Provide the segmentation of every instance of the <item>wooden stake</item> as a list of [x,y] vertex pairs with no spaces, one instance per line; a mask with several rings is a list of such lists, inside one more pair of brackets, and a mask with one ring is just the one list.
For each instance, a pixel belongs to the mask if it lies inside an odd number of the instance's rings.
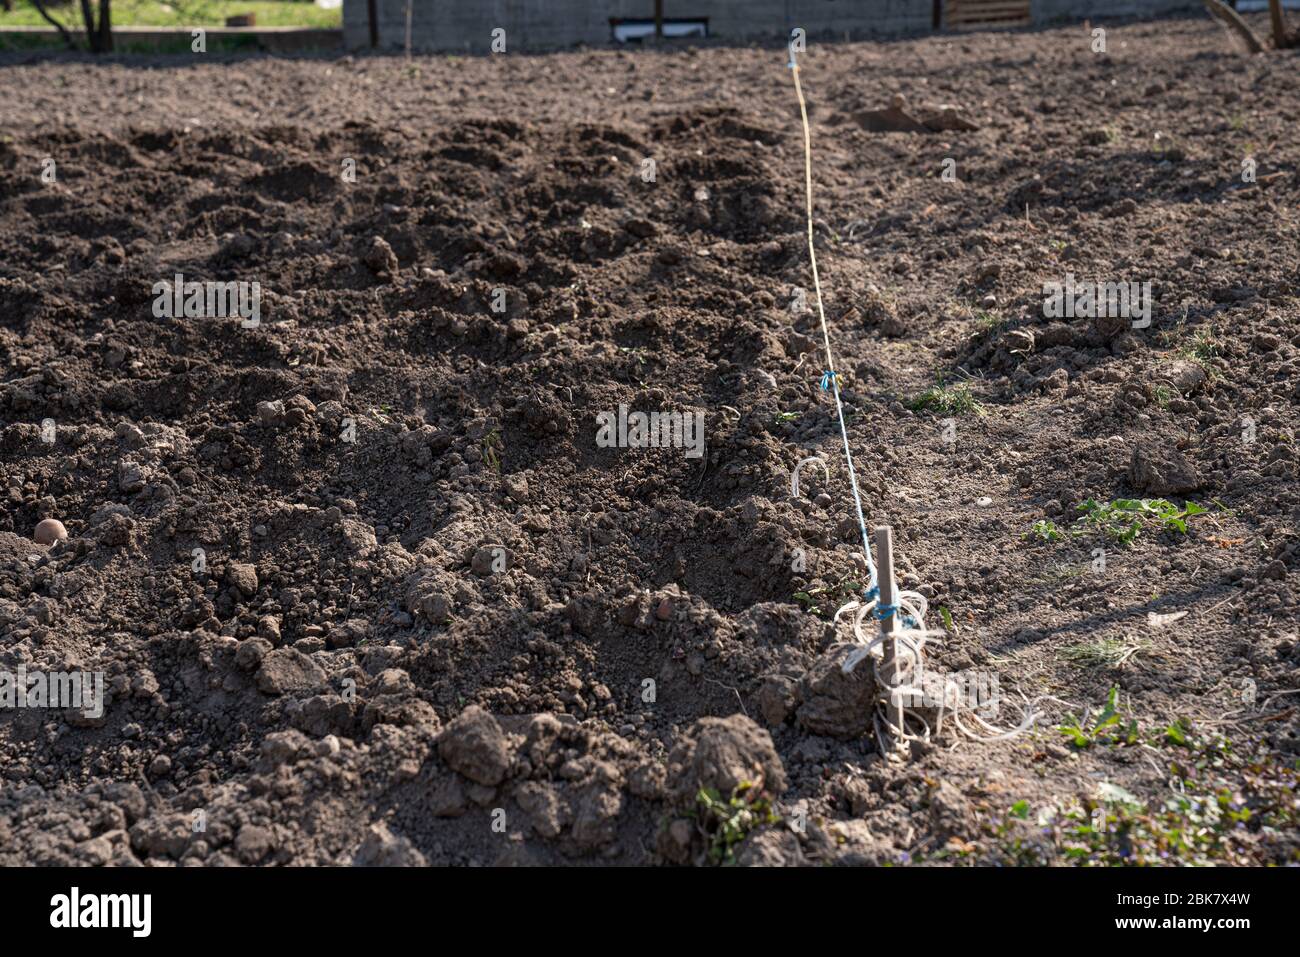
[[1277,50],[1285,48],[1287,37],[1285,15],[1282,8],[1281,0],[1269,0],[1269,8],[1274,46]]
[[412,0],[407,0],[405,10],[405,56],[409,64],[411,56],[412,34]]
[[[888,526],[877,526],[873,531],[875,558],[877,569],[879,594],[877,611],[882,607],[898,606],[898,592],[895,581],[892,550],[892,529]],[[899,684],[897,640],[894,636],[900,612],[896,610],[891,614],[879,619],[879,629],[884,639],[884,654],[881,671],[882,676],[891,690]],[[889,720],[901,731],[904,727],[902,702],[891,694],[888,715]],[[895,749],[902,749],[901,737],[895,741]]]

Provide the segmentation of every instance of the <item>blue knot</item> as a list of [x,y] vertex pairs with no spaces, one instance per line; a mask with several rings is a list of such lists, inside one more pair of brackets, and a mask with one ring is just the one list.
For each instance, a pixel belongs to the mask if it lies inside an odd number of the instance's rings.
[[787,63],[787,69],[797,69],[797,65],[792,54],[791,57],[790,62]]
[[837,373],[831,370],[824,370],[820,386],[823,391],[830,389],[833,381],[836,379]]
[[879,604],[875,610],[875,616],[877,620],[885,620],[891,617],[898,611],[898,605],[893,605]]

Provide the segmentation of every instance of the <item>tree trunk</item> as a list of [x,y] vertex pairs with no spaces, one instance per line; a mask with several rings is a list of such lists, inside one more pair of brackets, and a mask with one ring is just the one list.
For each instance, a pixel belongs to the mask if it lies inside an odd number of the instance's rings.
[[1285,19],[1280,0],[1269,0],[1269,9],[1274,47],[1278,49],[1283,49],[1287,43]]
[[112,52],[114,46],[112,33],[111,18],[111,0],[100,0],[99,22],[98,26],[99,38],[99,48],[101,52]]
[[90,0],[80,0],[83,22],[89,48],[92,53],[99,53],[98,36],[95,26],[94,12]]

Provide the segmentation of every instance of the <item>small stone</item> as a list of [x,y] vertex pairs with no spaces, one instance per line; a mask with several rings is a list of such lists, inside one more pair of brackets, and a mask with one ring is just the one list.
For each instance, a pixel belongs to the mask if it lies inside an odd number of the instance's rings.
[[133,494],[143,489],[146,483],[142,469],[136,464],[128,462],[122,462],[118,470],[118,484],[121,491],[128,494]]
[[504,780],[510,765],[510,756],[505,735],[496,719],[488,712],[477,706],[470,706],[454,719],[441,734],[438,744],[439,755],[448,766],[470,780],[487,786],[496,786]]
[[284,403],[280,400],[257,402],[256,411],[259,423],[263,426],[273,426],[282,419],[285,413]]
[[244,865],[254,865],[261,861],[269,851],[272,845],[273,839],[271,832],[267,828],[255,825],[245,824],[240,829],[234,843],[235,854]]
[[396,255],[388,242],[381,237],[373,236],[362,258],[364,263],[378,276],[382,278],[391,278],[397,275],[399,268],[399,263]]
[[266,654],[272,649],[272,643],[264,638],[251,638],[240,643],[235,653],[236,665],[244,671],[252,671],[259,667]]
[[129,544],[134,523],[128,516],[119,512],[111,512],[99,527],[98,538],[101,544],[110,547],[117,547]]
[[162,778],[170,774],[172,767],[172,761],[167,755],[159,755],[154,758],[149,767],[149,777],[154,779]]
[[47,518],[42,520],[36,525],[33,536],[36,543],[40,545],[50,545],[57,541],[66,540],[68,536],[65,526],[58,519]]
[[341,520],[341,526],[344,543],[352,554],[359,555],[366,555],[375,549],[378,543],[374,528],[365,522],[357,519],[346,518]]
[[372,825],[365,840],[354,855],[353,866],[360,867],[423,867],[426,863],[424,856],[407,837],[392,834],[386,822],[379,822]]
[[485,545],[477,549],[471,560],[471,571],[481,577],[487,576],[497,570],[503,570],[507,564],[508,552],[500,545]]
[[639,238],[650,238],[657,234],[658,230],[656,225],[652,222],[648,220],[640,218],[629,219],[624,225],[624,228],[633,235]]
[[1128,473],[1129,482],[1135,488],[1157,496],[1190,493],[1200,488],[1205,483],[1199,471],[1177,450],[1171,447],[1161,447],[1149,442],[1139,442],[1134,447]]
[[782,725],[794,711],[797,704],[798,683],[787,675],[773,674],[765,677],[761,686],[758,697],[760,711],[768,725],[775,726]]
[[256,682],[259,689],[268,695],[295,694],[315,689],[325,683],[325,673],[319,666],[303,653],[294,648],[280,648],[267,652],[256,675]]
[[239,563],[231,563],[226,569],[226,581],[246,596],[250,596],[256,593],[258,586],[258,579],[255,567],[251,564]]
[[503,487],[507,496],[514,501],[521,503],[527,501],[529,497],[529,485],[526,477],[522,474],[506,475],[502,481]]
[[281,641],[281,629],[279,621],[275,617],[267,615],[260,618],[257,624],[257,636],[264,639],[272,645],[279,645]]

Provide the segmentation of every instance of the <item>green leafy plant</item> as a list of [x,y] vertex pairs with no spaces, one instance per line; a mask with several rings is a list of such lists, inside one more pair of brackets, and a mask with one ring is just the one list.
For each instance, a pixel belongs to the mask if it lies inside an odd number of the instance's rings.
[[1077,535],[1093,530],[1124,546],[1131,546],[1144,528],[1187,534],[1187,520],[1208,511],[1205,507],[1193,502],[1185,502],[1182,509],[1165,499],[1117,499],[1108,503],[1089,498],[1077,507],[1084,514],[1075,524],[1072,533]]
[[1106,705],[1093,723],[1087,724],[1071,715],[1056,729],[1062,734],[1077,748],[1084,749],[1096,744],[1106,745],[1135,744],[1139,741],[1138,725],[1136,720],[1130,718],[1126,724],[1118,708],[1119,687],[1113,686],[1109,692]]
[[792,598],[811,614],[822,615],[842,606],[859,593],[863,586],[859,581],[850,577],[844,577],[828,585],[818,585],[792,593]]
[[1052,520],[1039,520],[1033,523],[1029,532],[1023,537],[1027,538],[1031,535],[1037,536],[1041,541],[1048,542],[1054,542],[1060,540],[1064,535]]
[[696,796],[696,803],[692,813],[698,827],[706,842],[709,860],[715,865],[734,864],[734,849],[750,832],[762,825],[779,823],[780,817],[775,813],[769,797],[755,783],[746,781],[740,783],[725,800],[715,788],[701,789]]

